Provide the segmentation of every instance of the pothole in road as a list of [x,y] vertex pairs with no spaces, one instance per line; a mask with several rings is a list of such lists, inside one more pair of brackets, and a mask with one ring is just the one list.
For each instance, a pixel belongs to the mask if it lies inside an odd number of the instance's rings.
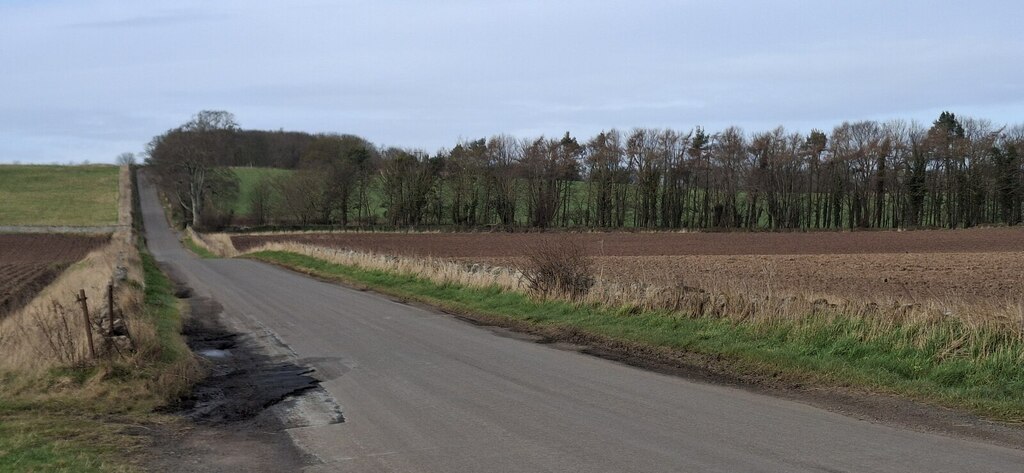
[[[222,309],[217,302],[206,298],[190,297],[189,302],[192,310],[182,332],[190,349],[202,358],[207,376],[195,385],[190,393],[179,400],[171,409],[197,423],[217,425],[253,420],[260,423],[268,420],[263,417],[280,417],[289,410],[289,406],[301,405],[304,397],[320,398],[327,394],[319,387],[319,380],[312,376],[313,368],[263,354],[255,341],[248,337],[230,332],[219,320]],[[339,409],[331,409],[332,416],[320,423],[338,423],[344,420]],[[284,424],[279,428],[292,428],[297,423],[284,419]],[[177,291],[183,295],[192,296],[191,291]]]

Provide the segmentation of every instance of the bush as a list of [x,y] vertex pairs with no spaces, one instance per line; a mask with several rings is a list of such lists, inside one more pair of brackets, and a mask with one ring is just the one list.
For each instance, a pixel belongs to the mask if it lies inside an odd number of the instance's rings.
[[546,238],[526,249],[524,258],[519,267],[530,291],[541,298],[556,297],[564,297],[574,301],[581,300],[589,291],[595,282],[592,259],[586,254],[582,244],[563,236]]

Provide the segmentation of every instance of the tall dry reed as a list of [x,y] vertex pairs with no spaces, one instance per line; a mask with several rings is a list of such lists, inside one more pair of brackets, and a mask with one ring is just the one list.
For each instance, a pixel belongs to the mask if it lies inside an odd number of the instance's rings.
[[524,282],[519,271],[512,269],[487,265],[458,263],[442,259],[401,257],[288,242],[275,242],[265,244],[248,250],[246,254],[268,251],[279,251],[300,254],[336,264],[368,270],[378,270],[423,278],[442,284],[454,284],[472,287],[489,287],[496,286],[506,290],[522,290]]
[[[897,329],[905,329],[918,334],[919,343],[924,343],[936,326],[948,327],[954,321],[966,337],[1007,337],[1014,340],[1024,340],[1024,301],[1010,297],[1002,301],[970,302],[951,297],[909,301],[891,297],[871,299],[847,299],[820,293],[782,290],[772,267],[767,262],[757,282],[737,281],[711,276],[690,285],[664,286],[645,281],[623,284],[598,277],[585,296],[570,297],[580,303],[626,308],[626,313],[650,310],[662,310],[688,317],[712,317],[757,324],[842,318],[857,321],[870,328],[869,332],[878,334]],[[337,264],[419,277],[443,284],[451,283],[472,287],[495,287],[526,293],[530,291],[528,281],[519,269],[438,259],[387,255],[289,242],[275,242],[256,247],[245,252],[282,251],[300,254]]]
[[191,239],[197,246],[204,249],[217,256],[227,258],[236,256],[240,253],[235,249],[229,235],[222,233],[201,233],[194,231],[191,227],[187,227],[185,231],[187,237]]

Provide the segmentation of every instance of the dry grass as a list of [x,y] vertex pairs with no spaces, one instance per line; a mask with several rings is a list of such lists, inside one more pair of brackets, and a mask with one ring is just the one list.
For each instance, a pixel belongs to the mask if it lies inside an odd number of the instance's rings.
[[347,250],[321,247],[303,244],[285,242],[283,243],[270,243],[251,249],[245,253],[255,253],[263,251],[282,251],[305,255],[332,263],[369,270],[377,270],[419,277],[443,284],[454,284],[472,287],[490,287],[495,286],[508,290],[522,290],[524,284],[520,273],[514,269],[475,264],[462,264],[440,259],[399,257]]
[[[829,294],[789,290],[779,281],[771,264],[765,263],[758,277],[740,281],[712,276],[700,280],[700,287],[684,285],[667,286],[641,280],[626,285],[598,275],[589,291],[570,297],[580,303],[621,307],[627,312],[637,313],[649,310],[666,310],[694,317],[713,317],[741,322],[771,324],[776,321],[797,321],[812,318],[842,318],[863,321],[880,333],[898,327],[920,328],[923,340],[928,334],[927,328],[952,320],[961,322],[970,334],[1001,334],[1024,341],[1024,299],[992,301],[967,301],[954,297],[909,302],[893,297],[850,299]],[[447,259],[396,256],[278,241],[249,249],[245,253],[268,251],[284,251],[304,255],[338,264],[371,270],[378,270],[419,277],[443,284],[457,284],[472,287],[495,287],[526,293],[531,292],[529,281],[519,269],[453,261]]]
[[[108,284],[123,274],[125,282],[115,284],[115,299],[133,336],[145,338],[147,330],[138,318],[142,302],[141,280],[138,255],[130,236],[114,236],[106,246],[90,253],[82,260],[73,265],[42,291],[26,306],[0,322],[0,330],[7,334],[0,349],[5,355],[0,361],[0,369],[24,369],[47,368],[62,363],[60,357],[52,356],[41,349],[50,344],[50,339],[41,327],[55,323],[65,311],[74,315],[67,322],[76,338],[73,342],[76,348],[78,359],[86,359],[85,328],[80,309],[75,301],[78,290],[84,290],[88,299],[91,314],[97,314],[105,303]],[[64,307],[63,311],[53,309],[58,306]]]
[[405,257],[333,248],[290,242],[272,242],[248,249],[243,253],[236,250],[228,234],[199,234],[190,230],[190,235],[198,245],[221,257],[229,257],[265,251],[284,251],[308,256],[337,264],[358,267],[363,269],[384,271],[420,277],[444,284],[455,284],[473,287],[497,287],[508,290],[525,290],[525,281],[521,272],[515,269],[483,264],[453,262],[446,259]]
[[[25,307],[0,321],[0,425],[0,460],[0,471],[135,471],[139,467],[133,464],[141,446],[138,426],[163,419],[152,411],[181,395],[201,374],[199,365],[180,337],[181,317],[179,301],[173,297],[172,286],[149,255],[140,254],[132,227],[131,171],[123,167],[119,189],[118,228],[105,246],[93,251],[66,270]],[[105,350],[99,359],[87,359],[86,328],[74,294],[84,288],[95,320],[106,313],[106,287],[114,282],[115,312],[131,336],[131,343],[119,350]],[[110,325],[93,328],[97,350],[118,345],[103,343],[108,340],[127,341],[106,336]]]
[[[116,306],[136,344],[143,345],[155,341],[155,332],[151,325],[141,320],[143,293],[141,262],[131,229],[132,196],[129,170],[125,166],[121,172],[118,207],[119,227],[105,246],[91,252],[66,270],[22,308],[0,321],[0,353],[5,354],[0,360],[0,370],[28,372],[43,370],[57,366],[81,364],[88,359],[85,324],[76,297],[80,290],[85,291],[94,326],[98,323],[98,315],[105,310],[108,284],[113,283]],[[94,327],[95,343],[99,349],[102,344],[98,327]]]
[[221,233],[200,233],[195,231],[190,227],[186,227],[186,236],[191,239],[194,244],[203,249],[219,257],[231,258],[240,254],[235,248],[229,235]]
[[586,302],[625,307],[635,311],[654,310],[667,310],[699,317],[711,317],[756,324],[772,324],[776,322],[816,319],[844,319],[862,322],[877,333],[902,328],[918,332],[922,343],[930,334],[930,329],[951,321],[962,323],[968,336],[988,336],[998,334],[1024,342],[1024,298],[981,301],[939,296],[924,300],[909,301],[893,296],[862,297],[858,298],[838,297],[833,294],[794,290],[779,280],[771,264],[765,263],[757,277],[741,280],[712,276],[699,280],[699,287],[685,285],[667,286],[641,280],[626,284],[600,279],[587,296]]
[[[147,281],[151,280],[150,273],[159,269],[144,270],[131,223],[132,202],[130,174],[126,168],[122,173],[118,210],[119,226],[107,245],[92,252],[66,270],[27,305],[0,322],[0,377],[6,381],[0,387],[0,396],[31,403],[75,404],[88,410],[117,411],[132,409],[145,412],[178,396],[201,376],[201,368],[180,338],[180,306],[167,287],[157,291],[156,298],[164,298],[155,304],[148,302]],[[107,286],[112,280],[114,284],[115,313],[124,323],[131,340],[130,349],[113,349],[117,345],[105,344],[108,325],[96,327],[96,314],[105,314]],[[94,324],[93,333],[100,360],[89,360],[84,320],[75,296],[81,289],[85,290]],[[86,378],[80,379],[74,373],[86,374]],[[107,382],[111,377],[120,381]]]

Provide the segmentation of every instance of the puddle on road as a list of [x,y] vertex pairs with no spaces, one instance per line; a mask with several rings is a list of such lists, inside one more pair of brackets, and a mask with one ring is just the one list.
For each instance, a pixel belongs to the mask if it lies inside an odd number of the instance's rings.
[[197,354],[206,358],[225,358],[231,355],[230,351],[226,350],[214,349],[205,349],[196,352]]
[[175,411],[199,423],[208,424],[226,424],[252,419],[284,400],[293,398],[314,389],[320,389],[318,380],[311,375],[314,369],[262,354],[257,344],[243,336],[228,331],[217,319],[223,309],[217,302],[205,298],[191,298],[192,312],[183,329],[189,348],[204,360],[208,375],[193,387],[192,392],[181,399],[174,407]]

